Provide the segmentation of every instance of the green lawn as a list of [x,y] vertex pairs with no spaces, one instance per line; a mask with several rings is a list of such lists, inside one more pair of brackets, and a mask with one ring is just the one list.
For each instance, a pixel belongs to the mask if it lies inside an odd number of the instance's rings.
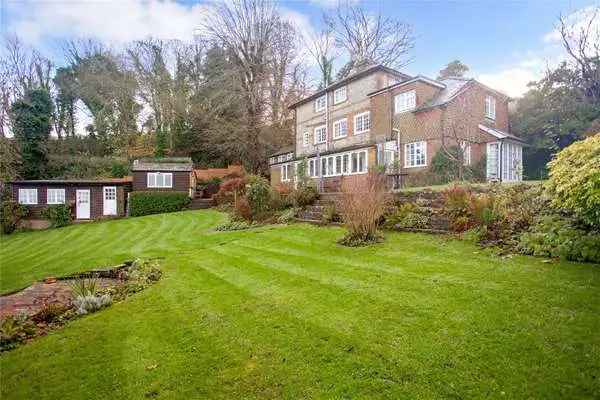
[[542,259],[528,257],[498,258],[465,242],[418,234],[388,232],[385,243],[356,250],[335,245],[344,230],[306,225],[274,226],[239,232],[213,232],[210,228],[226,217],[214,211],[195,211],[82,225],[49,231],[23,233],[1,238],[1,292],[21,288],[35,279],[116,263],[135,256],[163,256],[164,277],[159,283],[103,311],[74,321],[59,331],[0,356],[0,399],[203,399],[290,398],[363,399],[367,398],[408,399],[484,398],[587,399],[600,398],[600,265],[569,263],[544,263]]

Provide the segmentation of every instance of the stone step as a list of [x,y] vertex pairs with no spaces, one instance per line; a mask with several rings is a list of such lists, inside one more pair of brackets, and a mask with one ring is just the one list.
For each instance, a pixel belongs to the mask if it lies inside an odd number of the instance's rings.
[[322,219],[322,213],[318,212],[304,211],[302,211],[298,213],[299,218],[303,219],[312,220],[316,220],[321,221]]
[[214,199],[210,198],[206,199],[202,198],[193,198],[189,208],[193,210],[196,209],[206,209],[214,206],[216,204],[215,203]]

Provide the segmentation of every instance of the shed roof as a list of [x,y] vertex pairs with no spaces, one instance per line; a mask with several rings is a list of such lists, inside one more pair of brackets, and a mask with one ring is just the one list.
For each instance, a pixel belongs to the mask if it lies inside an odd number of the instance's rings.
[[40,184],[47,184],[80,185],[87,185],[112,184],[119,185],[124,184],[128,184],[132,182],[132,176],[127,176],[122,178],[109,178],[87,179],[51,179],[29,180],[16,180],[7,182],[13,184],[29,184],[33,185]]
[[146,159],[134,160],[132,167],[132,171],[174,171],[191,172],[193,169],[193,163],[191,158],[186,158],[183,157],[179,158],[166,158]]

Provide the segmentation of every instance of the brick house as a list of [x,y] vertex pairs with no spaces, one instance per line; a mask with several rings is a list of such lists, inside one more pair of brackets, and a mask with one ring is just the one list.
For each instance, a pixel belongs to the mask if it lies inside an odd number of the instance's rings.
[[269,161],[272,185],[293,182],[296,167],[300,160],[306,159],[308,175],[316,181],[322,191],[338,191],[342,180],[358,178],[376,165],[385,166],[387,171],[401,177],[406,182],[416,184],[429,169],[435,152],[457,148],[465,165],[471,167],[480,163],[487,180],[517,181],[522,179],[522,140],[511,134],[508,119],[508,107],[509,97],[472,79],[463,78],[436,80],[421,76],[412,77],[381,65],[376,65],[351,75],[293,104],[295,123],[295,145],[271,155]]

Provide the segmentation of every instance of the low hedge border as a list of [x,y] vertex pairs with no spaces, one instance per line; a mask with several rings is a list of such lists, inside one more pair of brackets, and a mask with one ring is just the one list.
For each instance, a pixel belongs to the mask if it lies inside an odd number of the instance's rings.
[[129,201],[130,216],[134,217],[153,214],[166,213],[180,211],[187,208],[190,204],[191,200],[188,194],[183,192],[143,192],[133,192],[130,194]]

